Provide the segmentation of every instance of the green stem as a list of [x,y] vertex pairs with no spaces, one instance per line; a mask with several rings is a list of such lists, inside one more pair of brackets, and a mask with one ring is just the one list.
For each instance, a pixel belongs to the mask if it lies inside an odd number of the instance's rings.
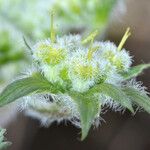
[[50,37],[52,42],[54,43],[56,39],[55,36],[54,22],[54,13],[52,11],[51,16],[51,20],[50,33]]

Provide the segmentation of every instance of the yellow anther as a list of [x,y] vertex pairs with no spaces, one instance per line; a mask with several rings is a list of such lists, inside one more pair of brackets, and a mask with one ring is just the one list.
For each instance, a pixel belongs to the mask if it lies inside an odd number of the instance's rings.
[[85,44],[94,40],[94,39],[97,35],[98,34],[98,30],[96,30],[93,32],[86,38],[82,41],[82,44]]
[[55,35],[54,22],[54,12],[51,12],[51,20],[50,33],[50,37],[52,42],[54,43],[56,39],[55,40]]
[[119,52],[123,47],[126,41],[131,34],[130,29],[131,28],[127,28],[127,29],[118,47]]

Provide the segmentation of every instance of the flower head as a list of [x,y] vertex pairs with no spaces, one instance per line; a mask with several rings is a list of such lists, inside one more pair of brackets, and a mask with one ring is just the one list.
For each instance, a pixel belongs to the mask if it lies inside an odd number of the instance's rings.
[[65,50],[60,46],[59,45],[59,44],[52,43],[50,40],[46,40],[45,42],[39,42],[35,47],[35,51],[34,55],[35,59],[40,60],[42,62],[46,64],[52,65],[56,65],[58,64],[62,62],[60,61],[63,61],[65,57]]
[[37,68],[37,73],[31,71],[29,76],[27,78],[19,79],[7,87],[0,96],[0,106],[15,99],[19,95],[27,96],[23,102],[22,108],[31,116],[40,119],[44,125],[48,125],[54,121],[69,120],[77,126],[82,128],[82,140],[86,137],[91,125],[96,123],[100,116],[100,112],[105,107],[114,109],[116,111],[121,111],[127,109],[134,113],[133,105],[135,104],[140,106],[150,113],[150,105],[149,98],[145,90],[141,85],[131,82],[126,81],[138,75],[144,69],[150,66],[149,64],[140,65],[134,68],[129,68],[132,62],[132,58],[129,54],[123,47],[124,44],[130,34],[128,28],[118,47],[113,42],[94,42],[94,39],[97,33],[97,30],[83,40],[80,35],[69,35],[60,37],[56,35],[53,24],[52,23],[50,38],[36,44],[33,49],[33,59]]

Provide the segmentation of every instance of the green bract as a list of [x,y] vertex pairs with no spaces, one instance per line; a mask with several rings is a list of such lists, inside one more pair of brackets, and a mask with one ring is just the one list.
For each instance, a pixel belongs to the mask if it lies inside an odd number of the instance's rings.
[[74,124],[82,129],[82,141],[86,137],[91,126],[96,123],[99,119],[103,109],[105,107],[111,108],[116,111],[127,109],[134,113],[133,105],[141,107],[149,113],[150,111],[150,99],[142,86],[131,78],[135,77],[150,65],[150,64],[143,64],[135,67],[131,67],[132,62],[132,58],[129,54],[123,47],[127,39],[130,35],[130,30],[128,28],[118,47],[113,43],[108,41],[104,42],[93,42],[97,32],[90,34],[85,40],[79,35],[71,35],[60,37],[55,35],[55,31],[52,23],[51,30],[51,38],[44,40],[37,43],[31,48],[34,67],[30,69],[29,73],[25,76],[9,84],[3,91],[0,96],[0,107],[21,98],[18,102],[23,110],[30,116],[40,119],[43,125],[48,125],[55,121],[69,120]]

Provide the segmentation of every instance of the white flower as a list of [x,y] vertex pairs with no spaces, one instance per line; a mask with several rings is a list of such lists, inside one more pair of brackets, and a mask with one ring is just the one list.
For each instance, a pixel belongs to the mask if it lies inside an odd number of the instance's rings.
[[49,39],[39,42],[34,46],[33,53],[33,57],[35,61],[39,62],[39,66],[44,75],[49,81],[53,83],[58,82],[63,86],[63,85],[72,87],[72,90],[80,92],[86,92],[89,88],[93,86],[98,82],[105,82],[117,85],[119,86],[123,79],[119,73],[121,71],[127,71],[131,64],[131,58],[128,53],[125,49],[119,50],[114,43],[108,41],[104,42],[94,42],[89,45],[84,45],[93,39],[97,33],[96,31],[88,36],[83,42],[80,35],[71,35],[60,37],[56,37],[55,41],[52,41]]
[[106,42],[100,42],[99,45],[99,49],[98,54],[97,56],[101,57],[107,61],[112,65],[110,66],[116,66],[114,67],[118,70],[116,71],[126,71],[128,70],[130,66],[132,61],[131,58],[132,58],[129,54],[125,49],[121,50],[122,51],[118,50],[118,49],[114,43],[108,41]]
[[49,40],[45,40],[44,42],[40,42],[34,46],[33,56],[35,59],[36,60],[41,62],[42,63],[43,63],[51,65],[56,65],[60,63],[60,62],[64,60],[66,51],[65,47],[59,45],[59,43],[56,43],[56,44]]
[[73,53],[72,54],[72,58],[70,59],[69,70],[69,77],[72,82],[72,86],[73,90],[80,92],[82,92],[87,91],[90,87],[94,85],[98,77],[99,70],[98,66],[97,61],[92,60],[88,60],[88,50],[84,48],[85,49],[77,49],[79,50]]

